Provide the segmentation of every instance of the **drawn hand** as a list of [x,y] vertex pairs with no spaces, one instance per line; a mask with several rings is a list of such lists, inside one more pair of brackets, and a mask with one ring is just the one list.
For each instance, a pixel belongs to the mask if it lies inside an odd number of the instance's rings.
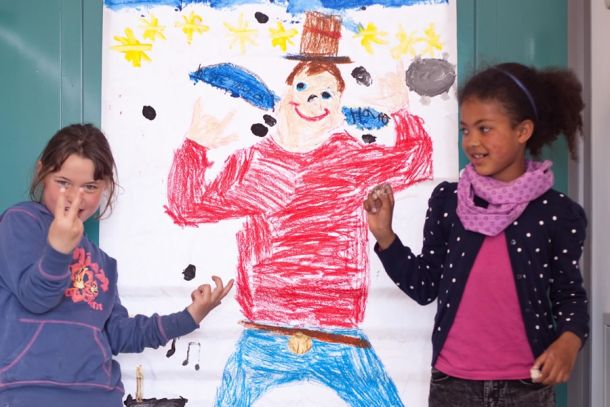
[[569,378],[577,357],[578,352],[582,344],[580,338],[572,332],[564,332],[561,336],[552,343],[535,361],[533,368],[540,370],[540,377],[533,381],[540,382],[546,385],[552,385],[567,382]]
[[381,184],[374,187],[369,193],[363,204],[364,208],[367,213],[367,221],[370,229],[376,240],[382,250],[390,246],[396,236],[392,229],[392,222],[394,203],[394,198],[392,189],[389,184]]
[[233,285],[234,281],[232,278],[225,287],[220,277],[216,276],[212,276],[216,287],[212,290],[210,284],[205,284],[201,285],[191,293],[192,304],[187,307],[187,310],[195,321],[198,325],[208,313],[220,304],[222,299],[229,293]]
[[226,129],[236,112],[231,110],[221,121],[215,117],[204,113],[203,104],[200,97],[195,103],[193,110],[193,114],[191,124],[186,137],[209,149],[213,149],[231,143],[237,139],[238,135],[234,133],[226,134]]
[[48,242],[54,249],[62,253],[68,254],[72,252],[83,236],[84,230],[84,226],[82,221],[78,216],[82,196],[84,192],[81,188],[78,189],[72,202],[67,202],[65,188],[61,188],[54,210],[54,218],[50,226],[48,234]]
[[374,90],[375,94],[366,98],[366,101],[380,108],[385,112],[390,114],[406,108],[409,106],[408,88],[406,84],[405,70],[401,59],[396,64],[395,70],[387,73],[385,75],[378,78],[373,82],[375,86]]

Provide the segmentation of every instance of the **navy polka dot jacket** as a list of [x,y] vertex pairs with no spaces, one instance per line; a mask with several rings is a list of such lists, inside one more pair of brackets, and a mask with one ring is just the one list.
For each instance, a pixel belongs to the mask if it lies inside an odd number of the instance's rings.
[[[509,255],[527,335],[533,354],[537,357],[563,332],[570,331],[578,335],[584,344],[589,332],[588,302],[579,267],[579,262],[586,233],[587,220],[583,208],[563,194],[551,189],[535,200],[530,202],[520,217],[505,229]],[[397,238],[390,247],[381,252],[377,244],[375,250],[390,278],[408,295],[420,304],[427,304],[437,299],[438,307],[432,336],[434,365],[454,320],[471,269],[485,236],[479,233],[465,230],[456,213],[457,199],[457,183],[444,182],[437,186],[431,195],[424,228],[424,239],[421,255],[416,255]]]

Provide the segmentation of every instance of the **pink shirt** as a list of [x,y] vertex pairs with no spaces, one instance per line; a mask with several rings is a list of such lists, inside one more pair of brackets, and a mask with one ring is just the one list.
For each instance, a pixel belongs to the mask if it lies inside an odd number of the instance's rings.
[[513,273],[511,267],[505,235],[503,233],[492,237],[486,237],[476,258],[470,274],[453,324],[435,365],[437,369],[451,376],[473,380],[508,380],[529,378],[534,358],[526,336],[524,324],[518,300]]

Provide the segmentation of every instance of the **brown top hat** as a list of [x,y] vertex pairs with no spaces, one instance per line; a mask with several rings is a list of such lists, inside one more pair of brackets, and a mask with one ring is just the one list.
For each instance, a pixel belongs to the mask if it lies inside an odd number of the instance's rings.
[[311,60],[316,60],[337,63],[348,63],[352,62],[350,58],[346,56],[338,56],[338,51],[341,34],[341,17],[334,15],[323,14],[319,12],[307,12],[306,15],[301,38],[300,49],[300,53],[295,55],[288,55],[284,57],[293,60],[300,60],[304,61]]

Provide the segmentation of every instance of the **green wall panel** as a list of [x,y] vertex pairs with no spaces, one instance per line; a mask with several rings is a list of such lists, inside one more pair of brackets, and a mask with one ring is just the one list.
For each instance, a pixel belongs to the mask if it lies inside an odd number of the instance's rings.
[[[0,123],[2,147],[0,154],[0,212],[18,201],[28,199],[28,187],[34,168],[36,158],[52,134],[62,126],[75,122],[91,122],[100,125],[102,0],[31,0],[9,1],[1,0],[0,5],[0,88],[2,92],[0,99]],[[91,235],[97,236],[97,223],[88,221],[87,228]]]
[[40,1],[24,0],[22,1],[0,1],[0,88],[2,92],[0,99],[0,118],[2,149],[0,164],[1,189],[0,200],[0,211],[19,200],[27,199],[27,187],[36,157],[48,137],[61,125],[61,82],[62,50],[61,43],[62,1],[58,0]]
[[567,9],[566,0],[533,0],[488,1],[477,1],[477,51],[479,63],[488,60],[492,62],[510,60],[515,60],[530,65],[544,66],[549,65],[558,65],[565,66],[567,59]]

